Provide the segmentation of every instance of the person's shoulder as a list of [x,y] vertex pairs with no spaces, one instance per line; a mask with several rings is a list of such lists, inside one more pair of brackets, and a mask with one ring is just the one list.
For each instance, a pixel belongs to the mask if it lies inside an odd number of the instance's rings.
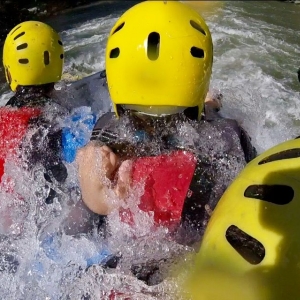
[[241,128],[242,128],[237,120],[235,119],[224,117],[220,117],[210,120],[205,120],[208,122],[212,125],[218,128],[223,129],[230,129],[230,128],[238,132],[240,132]]
[[116,120],[116,117],[114,112],[107,112],[103,114],[98,118],[98,119],[95,125],[94,129],[102,129],[106,127],[111,122]]
[[5,105],[6,106],[14,107],[18,107],[19,108],[23,106],[23,102],[22,101],[21,102],[19,98],[14,95],[14,96],[11,97]]
[[240,126],[238,121],[234,119],[230,118],[224,117],[220,115],[217,116],[212,118],[205,115],[202,119],[196,122],[194,122],[194,126],[200,128],[204,126],[207,127],[209,127],[215,130],[232,129],[238,132],[240,132],[240,130],[241,126]]
[[252,140],[246,129],[245,129],[241,126],[237,120],[228,118],[222,118],[224,119],[219,119],[214,121],[217,125],[217,127],[225,133],[226,132],[236,133],[239,139],[242,148],[244,153],[246,162],[250,162],[251,160],[257,156],[257,152],[256,148],[252,145]]
[[95,125],[92,133],[91,140],[100,140],[103,138],[101,137],[110,133],[111,133],[112,135],[115,130],[116,125],[117,121],[115,114],[116,113],[111,112],[107,112],[100,116]]

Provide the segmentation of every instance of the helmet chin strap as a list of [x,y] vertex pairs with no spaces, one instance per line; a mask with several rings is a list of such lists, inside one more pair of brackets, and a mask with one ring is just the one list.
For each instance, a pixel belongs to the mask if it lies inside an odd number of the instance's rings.
[[151,106],[131,105],[122,105],[123,109],[132,111],[136,114],[141,115],[154,117],[158,117],[159,118],[177,114],[182,112],[188,107],[170,106]]
[[165,117],[170,115],[172,114],[157,114],[151,113],[153,114],[149,113],[141,112],[137,111],[133,111],[134,114],[139,115],[147,116],[152,117],[159,117],[157,118],[161,117]]

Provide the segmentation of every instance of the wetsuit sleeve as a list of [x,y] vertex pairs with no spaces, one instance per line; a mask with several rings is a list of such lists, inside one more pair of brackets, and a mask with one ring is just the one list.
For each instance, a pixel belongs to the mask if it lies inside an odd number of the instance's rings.
[[[241,127],[236,120],[232,119],[222,118],[224,119],[215,120],[215,124],[217,124],[218,130],[221,130],[226,136],[226,133],[230,135],[231,135],[235,132],[238,136],[240,141],[240,145],[243,151],[245,160],[247,163],[249,162],[257,156],[257,152],[255,147],[252,144],[251,139],[246,130]],[[233,143],[233,148],[235,148],[234,145]]]
[[240,128],[240,135],[241,145],[245,155],[245,159],[247,163],[249,162],[257,156],[257,152],[256,148],[252,145],[250,136],[248,134],[241,126]]
[[117,139],[117,135],[112,131],[114,130],[109,129],[109,125],[114,116],[114,113],[110,112],[108,112],[100,117],[96,123],[93,129],[93,130],[90,141],[98,141],[104,144],[106,144]]
[[[240,128],[238,129],[240,138],[241,146],[243,150],[245,155],[245,159],[247,163],[249,162],[257,156],[257,152],[255,147],[252,145],[250,136],[248,134],[241,126],[237,125]],[[206,111],[205,120],[210,121],[216,120],[217,119],[221,119],[222,117],[216,109],[213,109],[207,106]]]
[[118,129],[118,123],[119,121],[115,118],[115,114],[111,112],[102,115],[97,122],[92,132],[91,141],[97,141],[101,145],[105,145],[109,147],[113,152],[124,159],[128,159],[136,156],[138,152],[136,146],[130,142],[125,140],[120,137]]

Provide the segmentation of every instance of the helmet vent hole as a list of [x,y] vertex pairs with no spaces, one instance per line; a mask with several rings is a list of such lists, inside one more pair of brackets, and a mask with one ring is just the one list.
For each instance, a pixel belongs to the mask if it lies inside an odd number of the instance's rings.
[[19,63],[24,64],[30,63],[29,62],[29,60],[27,59],[19,59]]
[[49,51],[48,53],[48,51],[44,51],[44,63],[45,65],[49,65],[50,61]]
[[206,32],[205,31],[201,26],[201,25],[196,22],[192,20],[190,20],[190,23],[193,28],[200,32],[204,35],[206,36]]
[[196,47],[194,47],[196,46],[192,47],[190,51],[192,56],[198,58],[204,58],[204,50]]
[[265,256],[265,249],[262,243],[257,240],[236,226],[231,224],[226,231],[225,237],[230,245],[249,263],[253,265],[257,265],[257,264],[261,263]]
[[13,31],[12,31],[10,35],[11,35],[16,32],[20,27],[21,29],[21,26],[19,26]]
[[60,58],[63,59],[64,58],[64,54],[60,54]]
[[21,33],[14,37],[14,40],[16,40],[25,34],[25,32],[21,32]]
[[289,203],[293,200],[294,196],[294,191],[292,187],[285,185],[252,185],[248,186],[244,193],[244,196],[248,198],[252,198],[261,200],[275,204],[280,205],[284,205]]
[[296,158],[300,157],[300,148],[293,148],[295,149],[291,149],[279,152],[271,155],[262,160],[258,163],[259,165],[271,162],[285,159],[289,159]]
[[21,50],[27,48],[28,46],[28,44],[27,43],[23,43],[23,44],[17,46],[17,50]]
[[112,35],[121,30],[125,24],[125,22],[121,23],[113,32]]
[[150,60],[157,60],[159,56],[160,44],[160,37],[159,33],[155,32],[153,32],[149,34],[148,39],[147,51],[147,55]]
[[62,41],[58,40],[58,44],[62,46],[63,46],[63,45]]
[[111,50],[110,53],[110,58],[117,58],[118,57],[120,53],[120,49],[119,48],[115,48]]

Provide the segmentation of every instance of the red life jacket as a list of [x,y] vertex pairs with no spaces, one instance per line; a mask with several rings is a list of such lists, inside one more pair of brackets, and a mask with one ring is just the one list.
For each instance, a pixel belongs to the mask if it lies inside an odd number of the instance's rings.
[[[196,158],[192,153],[185,151],[180,151],[176,150],[167,155],[161,155],[153,157],[142,157],[135,160],[133,164],[132,174],[133,188],[143,184],[144,192],[140,200],[139,207],[143,212],[152,212],[154,216],[154,222],[159,225],[169,226],[180,222],[180,220],[185,200],[189,193],[189,187],[193,177],[197,163]],[[125,223],[133,224],[132,214],[127,210],[121,210],[121,217]]]
[[29,124],[29,120],[33,117],[37,117],[40,113],[40,109],[36,108],[29,108],[25,107],[21,108],[1,107],[0,110],[0,184],[4,173],[4,166],[6,159],[15,155],[18,148],[27,130]]

